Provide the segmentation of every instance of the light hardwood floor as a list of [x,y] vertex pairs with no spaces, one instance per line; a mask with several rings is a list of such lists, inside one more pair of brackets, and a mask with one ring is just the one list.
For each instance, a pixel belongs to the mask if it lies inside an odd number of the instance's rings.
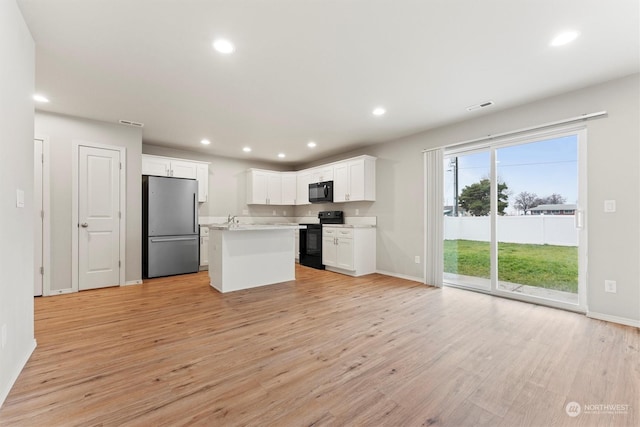
[[[582,315],[450,288],[439,289],[377,274],[356,278],[297,266],[297,281],[223,295],[209,287],[207,273],[145,281],[143,285],[107,289],[36,299],[35,327],[38,346],[0,411],[0,426],[124,425],[291,426],[350,425],[397,426],[640,426],[640,330],[587,318]],[[620,413],[585,413],[601,404],[631,405]],[[574,418],[567,415],[564,407],[573,400],[581,405],[582,413]]]

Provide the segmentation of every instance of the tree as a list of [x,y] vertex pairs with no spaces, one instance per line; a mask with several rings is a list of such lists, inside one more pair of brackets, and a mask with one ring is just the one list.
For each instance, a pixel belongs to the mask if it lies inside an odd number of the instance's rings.
[[[462,189],[459,199],[459,205],[473,216],[485,216],[489,214],[490,210],[490,179],[482,179],[481,181],[467,186]],[[498,214],[504,215],[504,211],[508,204],[507,183],[498,183]]]
[[559,194],[555,193],[552,194],[552,195],[538,199],[538,204],[537,202],[536,206],[544,204],[562,204],[566,202],[566,198]]
[[519,210],[526,211],[540,204],[538,196],[534,193],[530,193],[525,191],[520,193],[515,197],[514,202],[514,207]]

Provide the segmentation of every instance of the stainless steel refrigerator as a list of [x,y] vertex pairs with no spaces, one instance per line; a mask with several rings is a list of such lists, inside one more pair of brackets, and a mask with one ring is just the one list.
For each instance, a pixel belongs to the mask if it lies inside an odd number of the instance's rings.
[[150,278],[197,272],[199,267],[198,189],[197,181],[192,179],[152,176],[144,175],[143,183],[143,278]]

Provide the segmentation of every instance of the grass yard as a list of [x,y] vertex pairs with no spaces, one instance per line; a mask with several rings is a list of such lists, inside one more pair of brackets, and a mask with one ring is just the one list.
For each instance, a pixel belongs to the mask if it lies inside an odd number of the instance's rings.
[[[505,243],[498,243],[498,280],[519,284],[541,287],[563,291],[577,293],[578,279],[578,260],[577,247]],[[483,242],[464,240],[444,240],[444,272],[486,278],[490,278],[490,242]]]

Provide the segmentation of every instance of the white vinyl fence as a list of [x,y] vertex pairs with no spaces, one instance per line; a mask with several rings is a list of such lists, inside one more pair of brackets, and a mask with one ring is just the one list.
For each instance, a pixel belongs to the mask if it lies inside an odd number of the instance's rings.
[[[543,244],[563,246],[577,246],[577,230],[575,226],[573,215],[529,215],[525,216],[497,216],[497,238],[499,242],[503,242],[527,244]],[[444,216],[444,239],[449,240],[461,240],[490,241],[490,217],[456,217]]]

